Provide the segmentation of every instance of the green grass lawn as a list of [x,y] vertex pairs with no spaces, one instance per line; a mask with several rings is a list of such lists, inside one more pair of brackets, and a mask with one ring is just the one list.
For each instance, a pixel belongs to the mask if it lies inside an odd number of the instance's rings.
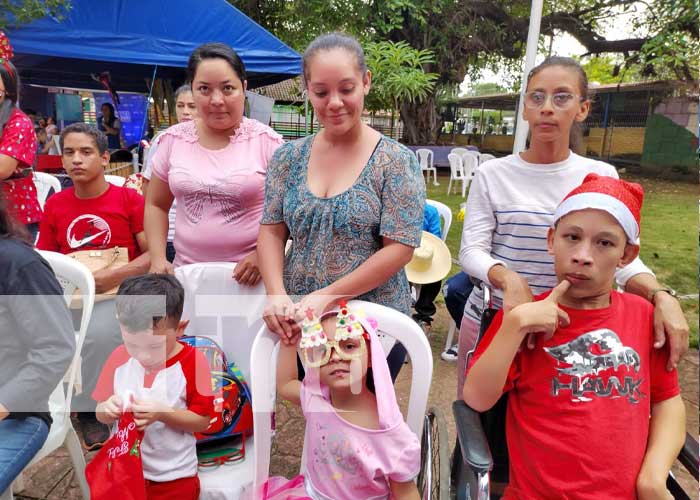
[[[640,183],[645,188],[645,199],[642,213],[641,246],[641,258],[656,274],[659,280],[675,289],[681,295],[695,295],[696,298],[681,300],[691,331],[691,346],[698,348],[698,185],[670,182],[628,175],[623,175],[625,179]],[[440,186],[433,186],[431,182],[427,187],[427,198],[447,204],[453,210],[453,222],[446,241],[453,258],[457,260],[461,239],[462,222],[456,219],[461,204],[467,200],[458,194],[447,195],[448,176],[439,176]],[[459,265],[453,263],[451,275],[459,271]]]

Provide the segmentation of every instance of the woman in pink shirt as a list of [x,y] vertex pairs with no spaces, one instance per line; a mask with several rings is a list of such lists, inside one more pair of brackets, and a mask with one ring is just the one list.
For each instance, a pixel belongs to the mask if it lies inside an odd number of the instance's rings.
[[175,199],[177,203],[174,243],[176,254],[174,266],[200,262],[237,262],[234,278],[240,283],[254,285],[260,280],[256,243],[263,206],[265,177],[268,162],[274,152],[283,142],[282,137],[267,126],[243,116],[247,80],[244,65],[233,49],[222,43],[208,43],[197,48],[190,57],[187,70],[198,115],[197,119],[175,125],[163,133],[158,149],[151,161],[153,172],[147,195],[144,225],[151,255],[151,271],[171,273],[174,267],[166,260],[166,238],[168,226],[168,212]]

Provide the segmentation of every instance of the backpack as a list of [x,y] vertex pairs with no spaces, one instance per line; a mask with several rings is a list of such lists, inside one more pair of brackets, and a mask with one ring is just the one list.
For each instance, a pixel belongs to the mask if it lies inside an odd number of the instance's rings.
[[247,437],[253,433],[253,419],[251,397],[249,389],[240,370],[232,363],[228,363],[224,352],[216,342],[208,337],[198,336],[184,336],[177,339],[195,348],[201,352],[208,361],[212,379],[212,388],[214,395],[215,414],[206,430],[200,433],[194,433],[198,444],[235,436]]

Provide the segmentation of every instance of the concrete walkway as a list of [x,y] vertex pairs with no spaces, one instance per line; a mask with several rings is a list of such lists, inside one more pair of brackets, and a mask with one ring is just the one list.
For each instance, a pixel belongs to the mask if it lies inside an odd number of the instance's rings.
[[[15,494],[18,499],[33,499],[68,500],[80,499],[80,493],[73,475],[72,466],[65,450],[60,449],[24,473],[24,487]],[[292,477],[298,474],[304,429],[304,419],[299,409],[286,403],[278,403],[276,419],[277,431],[271,458],[271,474]],[[455,439],[455,429],[450,407],[456,396],[456,363],[448,363],[441,360],[439,356],[444,346],[446,332],[448,328],[445,306],[440,303],[436,320],[433,325],[433,330],[437,333],[430,338],[434,356],[434,371],[429,406],[438,406],[446,416],[449,436],[449,447],[450,453]],[[698,350],[693,350],[686,355],[681,363],[679,373],[683,398],[686,404],[687,418],[686,430],[697,437],[699,426],[698,417],[699,413],[698,398],[699,372]],[[397,394],[402,409],[405,413],[410,386],[411,370],[416,368],[407,363],[400,374],[396,384]],[[673,470],[692,498],[698,498],[698,484],[677,463]],[[88,461],[95,452],[93,452],[85,456]]]

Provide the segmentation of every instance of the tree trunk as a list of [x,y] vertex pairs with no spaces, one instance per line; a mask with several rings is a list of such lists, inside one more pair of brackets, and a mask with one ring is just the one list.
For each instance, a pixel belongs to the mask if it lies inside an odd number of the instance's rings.
[[400,116],[404,126],[403,133],[403,142],[410,145],[425,145],[437,143],[439,128],[439,118],[436,106],[435,97],[432,93],[423,102],[405,102],[400,105]]

